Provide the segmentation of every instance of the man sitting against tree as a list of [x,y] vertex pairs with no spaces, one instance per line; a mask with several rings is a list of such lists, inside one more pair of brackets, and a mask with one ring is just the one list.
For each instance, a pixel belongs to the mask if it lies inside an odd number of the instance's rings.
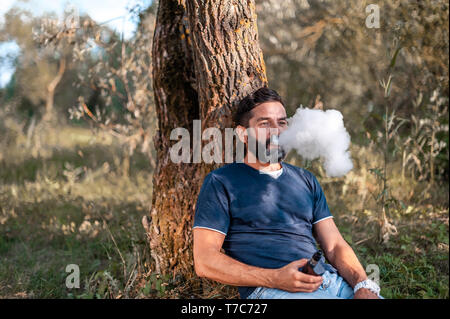
[[[241,298],[296,298],[379,298],[379,286],[369,279],[353,250],[342,237],[334,222],[321,187],[314,175],[305,169],[291,165],[283,161],[283,152],[268,133],[275,131],[277,136],[288,127],[286,112],[282,100],[276,91],[263,87],[242,99],[238,105],[234,118],[238,137],[245,145],[246,152],[243,162],[233,162],[213,171],[205,177],[196,205],[193,230],[194,240],[194,264],[197,275],[230,285],[237,285]],[[322,249],[328,263],[322,258],[319,263],[327,270],[321,275],[310,275],[299,271],[316,250],[316,239]],[[265,145],[268,152],[277,148],[279,156],[276,161],[261,160],[261,153],[249,144],[256,144],[258,149]],[[262,134],[258,128],[271,129]]]

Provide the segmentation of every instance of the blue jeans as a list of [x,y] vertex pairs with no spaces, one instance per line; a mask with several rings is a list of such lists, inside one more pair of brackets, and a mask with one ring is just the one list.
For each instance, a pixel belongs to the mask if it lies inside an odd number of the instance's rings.
[[[323,283],[316,291],[308,293],[309,292],[298,292],[294,293],[273,288],[257,287],[246,299],[352,299],[354,295],[352,287],[340,276],[336,273],[331,273],[327,271],[322,275],[323,279]],[[380,296],[381,300],[385,298]]]

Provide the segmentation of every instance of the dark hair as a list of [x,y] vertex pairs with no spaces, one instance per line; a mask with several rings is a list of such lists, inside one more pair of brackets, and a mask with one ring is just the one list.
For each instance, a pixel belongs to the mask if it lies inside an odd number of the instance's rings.
[[251,116],[251,110],[260,104],[267,102],[280,102],[284,107],[284,104],[279,94],[274,90],[270,89],[266,87],[262,87],[240,100],[238,104],[235,112],[233,116],[233,120],[236,126],[240,125],[248,127]]

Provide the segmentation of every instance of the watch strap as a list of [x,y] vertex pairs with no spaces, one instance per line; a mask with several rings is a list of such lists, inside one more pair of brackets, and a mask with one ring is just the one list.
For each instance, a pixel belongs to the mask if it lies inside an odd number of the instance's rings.
[[354,288],[354,293],[356,293],[359,289],[364,288],[365,288],[376,294],[377,296],[381,296],[379,294],[380,290],[379,286],[373,281],[369,279],[366,279],[356,284]]

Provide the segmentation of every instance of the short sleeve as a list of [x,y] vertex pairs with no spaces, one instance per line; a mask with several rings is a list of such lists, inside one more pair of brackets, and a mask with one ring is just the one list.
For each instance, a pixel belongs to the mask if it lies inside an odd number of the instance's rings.
[[230,223],[229,206],[229,202],[227,192],[223,184],[215,177],[210,173],[205,178],[198,197],[196,205],[193,228],[205,228],[217,231],[225,235],[227,234]]
[[326,199],[325,195],[319,183],[316,178],[313,174],[311,174],[312,178],[313,192],[314,201],[313,214],[313,219],[312,224],[314,224],[322,220],[333,217],[329,209]]

